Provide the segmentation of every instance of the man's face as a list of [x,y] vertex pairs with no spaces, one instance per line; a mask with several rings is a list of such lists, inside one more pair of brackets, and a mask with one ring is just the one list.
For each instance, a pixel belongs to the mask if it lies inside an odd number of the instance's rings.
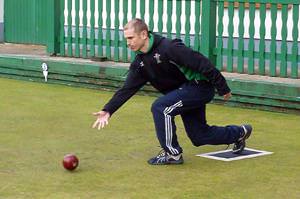
[[134,28],[131,28],[124,30],[124,36],[127,41],[128,48],[132,50],[133,51],[138,51],[142,49],[145,45],[145,44],[147,37],[146,31],[142,31],[141,33],[136,33],[134,30]]

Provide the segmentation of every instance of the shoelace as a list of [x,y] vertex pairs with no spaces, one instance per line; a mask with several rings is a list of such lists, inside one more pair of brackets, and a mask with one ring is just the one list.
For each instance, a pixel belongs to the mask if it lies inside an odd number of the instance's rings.
[[166,154],[166,153],[164,149],[161,149],[159,153],[158,153],[156,157],[159,158],[167,155]]

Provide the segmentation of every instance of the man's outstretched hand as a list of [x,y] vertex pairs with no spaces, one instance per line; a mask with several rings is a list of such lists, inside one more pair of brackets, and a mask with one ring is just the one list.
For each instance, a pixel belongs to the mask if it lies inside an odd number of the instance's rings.
[[108,121],[110,117],[110,113],[105,111],[98,111],[100,112],[96,112],[92,114],[97,117],[97,118],[92,127],[93,128],[98,128],[99,131],[100,129],[106,127],[104,126],[108,125]]
[[225,94],[223,97],[225,101],[229,100],[232,95],[230,91],[229,93]]

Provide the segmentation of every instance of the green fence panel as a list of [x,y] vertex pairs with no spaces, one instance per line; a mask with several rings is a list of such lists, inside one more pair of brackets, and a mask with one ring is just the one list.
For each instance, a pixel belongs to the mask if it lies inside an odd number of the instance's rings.
[[233,23],[234,13],[234,6],[233,2],[229,2],[228,9],[229,20],[228,31],[228,45],[227,50],[228,48],[227,55],[227,64],[226,71],[229,72],[233,72],[233,39],[234,27]]
[[294,4],[293,7],[293,24],[292,35],[293,39],[292,52],[292,66],[291,77],[294,78],[299,78],[298,75],[298,63],[300,60],[298,54],[298,39],[299,31],[297,25],[299,22],[299,3],[298,5]]
[[105,42],[106,48],[106,57],[110,59],[111,59],[111,17],[110,19],[111,12],[111,1],[106,1],[106,10],[107,14],[106,25]]
[[185,4],[185,30],[184,28],[185,32],[184,41],[185,45],[189,46],[189,47],[191,46],[190,42],[191,38],[190,39],[191,23],[190,19],[191,17],[191,1],[186,1]]
[[4,25],[5,29],[4,34],[4,42],[14,43],[35,44],[47,45],[47,53],[52,54],[59,53],[60,49],[59,42],[60,28],[59,24],[60,16],[60,4],[59,0],[46,1],[42,0],[5,0],[4,3]]
[[90,9],[91,13],[90,20],[90,43],[89,41],[90,49],[90,55],[91,57],[95,57],[95,0],[90,0]]
[[79,29],[80,25],[80,20],[79,16],[80,4],[79,0],[75,0],[75,57],[80,57],[80,27]]
[[158,0],[158,32],[161,36],[163,29],[163,8],[164,10],[163,4],[163,0]]
[[[131,8],[132,18],[136,18],[137,12],[137,0],[132,0],[131,3]],[[130,55],[131,53],[130,57],[131,63],[133,61],[135,57],[135,54],[132,50],[131,52]]]
[[[127,42],[125,38],[123,36],[122,45],[123,50],[122,55],[123,56],[122,59],[125,63],[126,62],[128,61],[128,57]],[[123,22],[123,27],[127,24],[127,20],[128,8],[128,0],[124,0],[123,3],[123,15],[124,13]]]
[[191,28],[190,24],[191,8],[191,1],[185,1],[185,20],[186,18],[185,23],[185,39],[184,37],[185,45],[186,45],[190,47],[191,46],[190,41],[190,32]]
[[154,30],[154,21],[153,17],[150,16],[154,16],[154,1],[149,1],[149,12],[150,18],[148,26],[149,24],[149,30],[152,31]]
[[146,4],[145,0],[140,0],[140,5],[141,19],[144,20],[145,20],[145,14]]
[[[65,20],[65,16],[62,14],[60,14],[60,39],[59,37],[60,45],[60,54],[61,56],[65,56],[65,33],[64,28]],[[60,13],[64,13],[65,7],[65,3],[64,1],[60,1]]]
[[171,39],[172,37],[172,14],[173,8],[172,1],[167,1],[167,38]]
[[211,62],[215,64],[216,62],[216,58],[213,52],[216,45],[216,1],[206,0],[202,0],[202,12],[201,35],[201,52],[209,58]]
[[259,74],[261,75],[265,75],[265,45],[266,47],[265,40],[266,28],[265,28],[266,10],[266,4],[260,4],[260,10],[259,8],[260,16],[260,31],[259,48]]
[[200,0],[196,0],[195,3],[195,23],[194,25],[195,29],[194,44],[194,48],[192,48],[196,51],[200,51],[200,29],[201,23],[200,23],[201,7]]
[[49,7],[49,3],[53,3],[55,2],[44,2],[44,0],[4,0],[4,28],[5,26],[4,36],[5,42],[15,43],[36,44],[47,44],[48,40],[48,36],[49,30],[46,21],[55,19],[50,19],[51,13],[49,12],[54,12],[53,8]]
[[239,22],[238,31],[239,29],[238,35],[239,33],[238,42],[238,61],[237,72],[242,73],[244,72],[244,39],[244,19],[245,7],[244,3],[240,3],[239,6]]
[[72,0],[68,0],[68,23],[67,30],[68,28],[67,33],[68,37],[67,42],[68,51],[66,52],[68,52],[68,56],[72,56],[73,55],[72,42]]
[[119,61],[119,22],[120,24],[119,20],[118,15],[119,17],[119,0],[115,0],[114,3],[115,9],[114,13],[115,11],[115,19],[114,26],[115,24],[114,35],[114,61]]
[[250,25],[249,26],[249,36],[248,53],[248,74],[254,74],[254,41],[255,27],[254,23],[255,15],[255,5],[254,3],[250,3],[249,14]]
[[223,70],[223,35],[222,37],[224,29],[223,23],[224,11],[224,2],[218,2],[218,20],[219,18],[218,24],[218,28],[217,45],[217,62],[216,66],[219,70]]
[[287,53],[287,25],[288,11],[288,7],[285,3],[283,6],[282,4],[282,22],[281,39],[282,37],[281,43],[280,62],[281,60],[280,71],[280,76],[282,77],[286,77],[287,75],[287,59],[286,61]]
[[82,1],[83,13],[83,17],[82,21],[83,25],[82,30],[82,56],[83,58],[87,58],[87,0],[82,0],[83,2]]
[[46,31],[45,35],[42,37],[46,38],[47,53],[51,55],[55,55],[59,53],[60,48],[59,44],[60,24],[59,26],[60,16],[60,0],[54,0],[50,1],[37,1],[39,2],[37,6],[41,5],[42,9],[37,11],[40,13],[38,16],[42,15],[46,16],[46,19],[41,19],[38,17],[37,23],[37,27],[34,28],[40,28],[40,30],[38,29],[35,31],[40,32]]
[[98,54],[97,52],[98,57],[103,57],[103,33],[102,29],[103,21],[102,17],[103,7],[103,3],[102,1],[98,1],[98,38],[97,42],[98,46]]
[[176,38],[180,38],[181,32],[181,22],[182,6],[182,1],[180,0],[176,0]]
[[271,7],[271,24],[272,22],[271,29],[271,36],[270,53],[270,76],[276,76],[276,49],[276,41],[277,31],[276,27],[277,13],[277,6],[276,4],[272,4]]

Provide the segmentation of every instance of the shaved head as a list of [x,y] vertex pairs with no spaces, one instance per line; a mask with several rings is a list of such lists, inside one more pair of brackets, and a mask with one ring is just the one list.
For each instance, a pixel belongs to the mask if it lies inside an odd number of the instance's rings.
[[149,34],[148,27],[143,20],[137,18],[129,21],[124,27],[124,36],[127,41],[128,48],[136,52],[136,51],[147,52],[149,44],[150,32]]
[[143,31],[146,31],[148,35],[149,33],[148,26],[146,24],[142,19],[137,18],[130,20],[124,27],[124,31],[128,30],[129,29],[134,29],[134,32],[139,34],[140,33]]

